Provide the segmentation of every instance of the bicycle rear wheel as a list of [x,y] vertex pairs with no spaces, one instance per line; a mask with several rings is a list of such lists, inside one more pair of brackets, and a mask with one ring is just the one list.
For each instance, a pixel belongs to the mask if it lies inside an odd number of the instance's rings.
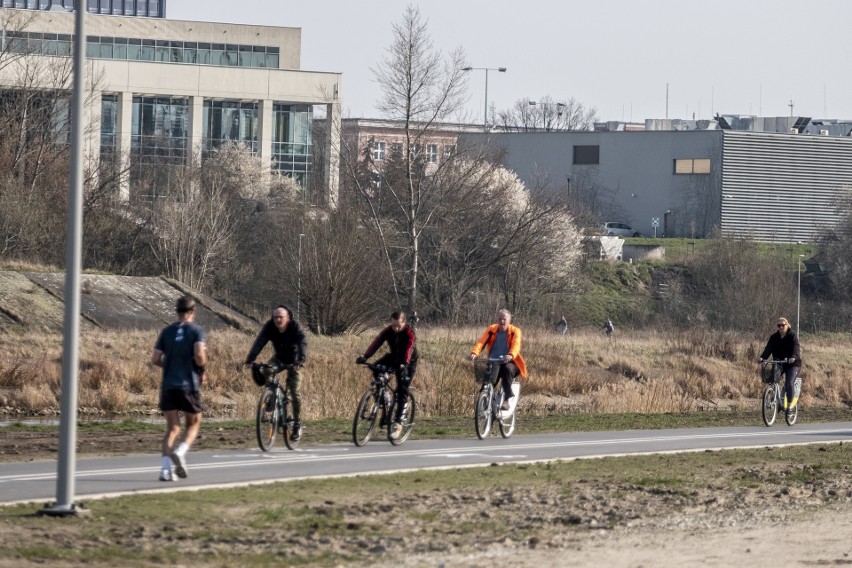
[[492,418],[491,403],[493,395],[493,388],[490,384],[486,384],[480,389],[475,402],[475,426],[477,437],[482,440],[489,435],[492,424]]
[[301,431],[298,438],[294,439],[293,435],[294,417],[290,414],[291,402],[288,398],[281,410],[280,422],[282,426],[282,433],[286,447],[291,450],[295,450],[298,446],[301,439]]
[[768,385],[765,389],[762,401],[762,415],[764,423],[768,427],[773,425],[776,419],[778,409],[774,385]]
[[389,420],[388,437],[392,445],[398,446],[405,442],[410,435],[414,425],[416,406],[416,401],[413,393],[409,392],[405,407],[403,411],[400,423],[402,427],[402,431],[399,436],[395,439],[390,436],[390,432],[393,424],[393,420]]
[[379,411],[381,407],[381,402],[377,399],[373,390],[369,389],[363,395],[357,407],[353,422],[353,443],[359,447],[365,445],[371,438]]
[[275,391],[265,387],[258,403],[256,418],[256,429],[257,439],[259,446],[262,451],[269,451],[274,445],[277,437],[278,419],[278,412],[277,399]]

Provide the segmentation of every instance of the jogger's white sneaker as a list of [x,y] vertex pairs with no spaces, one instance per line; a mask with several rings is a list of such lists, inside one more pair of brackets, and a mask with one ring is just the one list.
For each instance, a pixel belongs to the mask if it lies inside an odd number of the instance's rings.
[[186,465],[184,456],[179,455],[175,452],[170,453],[170,458],[173,463],[175,467],[175,472],[178,478],[186,478],[187,476]]
[[160,471],[159,481],[169,482],[173,481],[176,481],[174,477],[173,476],[172,471],[168,469],[164,469]]

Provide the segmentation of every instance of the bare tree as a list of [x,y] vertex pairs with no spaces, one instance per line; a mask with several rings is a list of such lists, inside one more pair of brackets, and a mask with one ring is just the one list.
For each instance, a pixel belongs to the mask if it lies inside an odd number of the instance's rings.
[[513,106],[508,109],[496,112],[496,123],[502,129],[508,131],[580,131],[591,130],[597,117],[595,108],[587,108],[573,97],[567,100],[558,101],[549,96],[545,96],[536,101],[526,98],[516,101]]
[[[443,187],[429,182],[426,167],[425,144],[435,130],[437,124],[457,112],[463,102],[466,83],[464,54],[459,48],[445,59],[434,47],[425,22],[416,7],[408,6],[401,22],[393,27],[394,39],[381,65],[373,71],[383,93],[377,108],[389,118],[401,120],[404,130],[404,150],[398,158],[396,166],[385,173],[373,168],[374,177],[361,175],[356,186],[364,199],[389,265],[394,282],[404,282],[407,297],[405,303],[408,310],[416,310],[422,231],[440,208]],[[391,247],[401,247],[397,252]]]
[[225,185],[218,183],[202,184],[198,167],[188,167],[182,170],[177,170],[168,195],[155,198],[151,210],[151,228],[153,232],[151,250],[162,265],[166,275],[186,284],[195,290],[204,291],[207,280],[219,261],[226,256],[231,246],[234,229],[234,211],[230,206],[229,197]]

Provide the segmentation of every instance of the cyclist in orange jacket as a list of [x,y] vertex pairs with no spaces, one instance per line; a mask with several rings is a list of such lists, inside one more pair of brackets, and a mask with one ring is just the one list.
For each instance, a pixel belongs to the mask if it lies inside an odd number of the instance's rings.
[[522,340],[522,334],[521,329],[511,324],[512,314],[506,309],[500,309],[497,314],[497,323],[489,326],[471,350],[469,358],[473,360],[487,347],[490,358],[501,358],[498,376],[502,383],[504,394],[504,400],[500,410],[509,410],[510,406],[509,398],[513,398],[512,383],[517,376],[527,377],[526,363],[520,353]]

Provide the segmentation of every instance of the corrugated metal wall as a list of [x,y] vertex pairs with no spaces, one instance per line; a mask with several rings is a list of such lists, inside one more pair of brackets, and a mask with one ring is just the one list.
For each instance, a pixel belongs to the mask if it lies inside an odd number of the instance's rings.
[[730,237],[748,237],[764,241],[787,242],[814,242],[823,229],[835,225],[837,221],[837,208],[843,187],[852,188],[852,139],[803,135],[725,131],[723,136],[721,226],[723,235]]

